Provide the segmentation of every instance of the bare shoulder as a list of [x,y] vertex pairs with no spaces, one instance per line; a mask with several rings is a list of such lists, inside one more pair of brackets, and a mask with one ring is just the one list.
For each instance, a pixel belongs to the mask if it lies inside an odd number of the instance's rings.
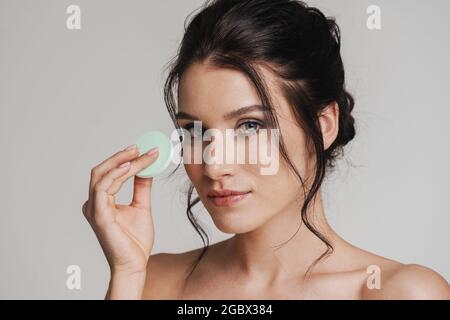
[[365,299],[387,299],[410,300],[418,299],[425,300],[450,299],[450,287],[447,281],[439,274],[433,270],[424,266],[416,264],[409,264],[395,263],[381,273],[381,285],[379,289],[373,289],[369,290],[365,287],[363,295]]
[[196,249],[181,253],[159,253],[150,256],[147,266],[147,275],[142,299],[176,299],[183,287],[187,275],[193,262],[200,253],[202,249]]
[[[346,251],[347,257],[349,257],[354,264],[353,269],[363,270],[362,273],[364,280],[360,289],[360,298],[365,299],[375,299],[386,300],[391,299],[406,300],[421,299],[425,300],[446,299],[450,299],[450,287],[447,281],[439,274],[435,271],[422,265],[414,264],[406,264],[376,254],[354,246],[352,245],[350,250]],[[373,285],[378,284],[379,286]]]

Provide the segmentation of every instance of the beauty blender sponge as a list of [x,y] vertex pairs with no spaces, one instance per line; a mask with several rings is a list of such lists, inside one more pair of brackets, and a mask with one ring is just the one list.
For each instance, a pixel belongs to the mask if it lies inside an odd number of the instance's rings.
[[172,159],[174,152],[172,143],[168,136],[163,133],[159,131],[151,131],[144,134],[137,139],[136,144],[138,148],[139,152],[139,156],[147,152],[151,149],[157,147],[159,148],[159,153],[157,158],[152,164],[138,172],[136,176],[143,178],[147,178],[156,176],[162,173],[169,165]]

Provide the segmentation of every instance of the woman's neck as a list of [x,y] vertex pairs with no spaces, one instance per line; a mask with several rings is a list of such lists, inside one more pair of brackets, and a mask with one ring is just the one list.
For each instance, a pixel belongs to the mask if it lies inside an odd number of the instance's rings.
[[[315,234],[310,231],[302,221],[299,206],[299,202],[291,204],[281,212],[276,214],[272,219],[254,231],[242,234],[237,234],[228,241],[228,251],[227,258],[232,267],[246,278],[268,284],[305,274],[309,267],[320,255],[326,251],[327,247]],[[320,190],[315,200],[310,206],[308,215],[313,226],[332,243],[340,239],[328,224],[325,215]]]

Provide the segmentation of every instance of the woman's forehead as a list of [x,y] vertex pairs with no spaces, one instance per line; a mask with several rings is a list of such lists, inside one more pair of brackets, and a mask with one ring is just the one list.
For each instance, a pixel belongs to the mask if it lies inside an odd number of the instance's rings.
[[221,109],[226,108],[232,108],[236,103],[245,104],[253,104],[260,103],[259,97],[253,85],[242,72],[236,70],[221,68],[213,68],[197,63],[188,68],[181,78],[179,93],[179,101],[180,109],[194,109],[207,106],[220,105]]
[[[227,68],[219,68],[206,64],[195,63],[188,68],[183,74],[180,81],[178,100],[178,104],[179,110],[200,117],[207,114],[224,115],[229,112],[244,106],[257,105],[262,105],[261,100],[253,83],[244,73],[238,70]],[[263,77],[269,91],[266,93],[272,98],[273,106],[277,113],[285,116],[289,113],[286,109],[286,102],[275,83],[273,74],[262,68],[257,69],[261,77]]]

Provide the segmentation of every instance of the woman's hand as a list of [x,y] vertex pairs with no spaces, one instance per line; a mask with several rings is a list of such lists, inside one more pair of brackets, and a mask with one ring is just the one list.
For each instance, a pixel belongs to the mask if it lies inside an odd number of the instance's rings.
[[[112,278],[116,275],[122,279],[128,275],[135,278],[140,278],[145,275],[147,263],[154,243],[154,229],[151,210],[151,196],[152,178],[140,178],[135,176],[138,172],[153,163],[157,159],[158,149],[153,149],[154,153],[149,152],[140,156],[137,147],[133,145],[122,151],[118,152],[92,169],[89,188],[89,198],[83,205],[82,210],[84,215],[93,229],[102,247],[111,269]],[[127,179],[134,176],[134,186],[132,202],[128,205],[115,204],[115,196]]]

